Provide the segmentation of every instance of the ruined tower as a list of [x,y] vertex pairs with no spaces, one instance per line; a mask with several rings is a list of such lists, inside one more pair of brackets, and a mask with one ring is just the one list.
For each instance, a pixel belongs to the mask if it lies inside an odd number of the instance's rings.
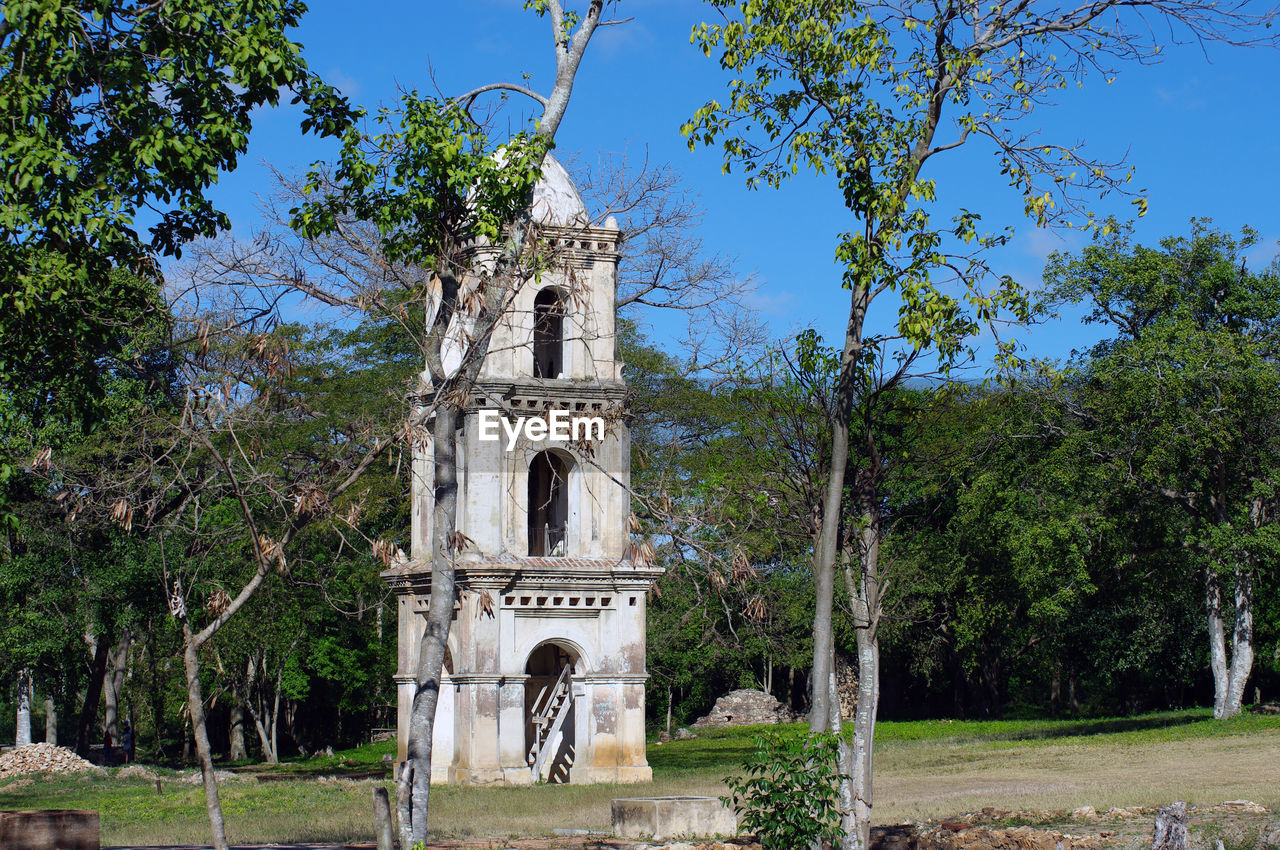
[[[652,778],[645,756],[644,717],[646,591],[660,570],[628,558],[630,436],[618,413],[627,393],[614,347],[619,232],[612,218],[603,229],[590,227],[582,200],[562,166],[548,156],[532,209],[542,238],[556,247],[550,269],[524,285],[493,337],[458,438],[458,530],[474,541],[458,556],[457,575],[462,594],[452,623],[433,741],[432,782],[528,784],[536,781],[641,782]],[[412,493],[412,553],[410,561],[384,573],[398,596],[398,760],[404,762],[419,649],[431,583],[433,488],[430,446],[415,451]],[[537,439],[537,421],[562,424],[570,440]]]

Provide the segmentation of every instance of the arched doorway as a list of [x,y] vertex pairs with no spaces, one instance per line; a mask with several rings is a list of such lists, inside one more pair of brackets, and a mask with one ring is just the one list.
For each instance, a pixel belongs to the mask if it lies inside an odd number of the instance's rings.
[[527,759],[536,782],[567,783],[576,753],[576,721],[572,677],[579,658],[573,650],[560,644],[549,642],[540,645],[531,652],[525,667],[526,678],[525,687],[526,746]]
[[559,454],[544,450],[536,455],[530,464],[528,482],[528,555],[533,556],[564,556],[568,554],[568,493],[569,463]]
[[547,287],[537,293],[534,303],[534,333],[533,337],[534,377],[551,379],[560,378],[563,372],[564,362],[564,322],[565,312],[563,300],[555,289]]

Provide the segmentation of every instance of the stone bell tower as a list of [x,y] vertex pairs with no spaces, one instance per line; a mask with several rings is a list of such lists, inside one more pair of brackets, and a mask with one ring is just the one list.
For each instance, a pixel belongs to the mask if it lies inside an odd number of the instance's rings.
[[[643,782],[652,779],[645,752],[644,718],[646,589],[662,570],[632,561],[628,555],[630,434],[619,413],[627,395],[615,349],[615,311],[619,232],[612,218],[603,229],[590,227],[583,202],[563,167],[548,155],[532,208],[541,238],[555,246],[553,267],[525,285],[494,335],[460,431],[458,443],[458,530],[474,541],[459,555],[457,578],[464,591],[451,626],[433,742],[432,782],[527,784],[535,782]],[[433,471],[430,446],[416,452],[413,465],[411,560],[384,573],[398,596],[398,760],[404,761],[419,648],[431,586]]]

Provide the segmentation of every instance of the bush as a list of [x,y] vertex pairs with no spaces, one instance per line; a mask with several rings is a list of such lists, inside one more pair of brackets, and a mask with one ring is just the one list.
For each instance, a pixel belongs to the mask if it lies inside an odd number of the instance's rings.
[[725,779],[732,793],[723,800],[738,813],[740,826],[756,834],[765,850],[790,850],[807,847],[817,843],[836,844],[840,835],[840,818],[837,782],[844,777],[838,771],[838,739],[832,734],[810,734],[797,738],[784,738],[773,732],[755,739],[753,752],[744,766],[745,775]]

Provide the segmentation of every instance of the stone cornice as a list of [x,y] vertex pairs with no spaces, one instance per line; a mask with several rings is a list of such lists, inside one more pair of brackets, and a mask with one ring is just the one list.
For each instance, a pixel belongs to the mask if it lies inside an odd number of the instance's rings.
[[626,398],[628,391],[626,384],[618,380],[561,378],[551,379],[523,377],[517,378],[485,377],[477,381],[473,394],[472,405],[488,407],[517,409],[552,403],[562,404],[568,402],[620,402]]
[[[553,265],[566,264],[578,268],[588,268],[600,261],[619,263],[622,234],[620,230],[606,227],[572,226],[536,224],[539,245]],[[495,256],[500,253],[500,246],[495,244],[483,244],[472,249],[480,263],[489,255]]]
[[[482,409],[494,409],[520,415],[537,415],[553,407],[577,413],[598,413],[624,405],[629,392],[625,383],[619,380],[614,381],[578,379],[486,378],[476,382],[464,413],[473,414]],[[426,407],[433,397],[429,392],[413,397],[413,403]]]
[[574,677],[575,681],[583,681],[589,684],[643,684],[651,677],[645,673],[624,673],[596,672]]
[[[630,562],[605,559],[563,558],[523,558],[508,556],[500,560],[465,561],[457,565],[455,574],[457,583],[470,589],[510,592],[520,588],[570,591],[591,589],[621,592],[643,592],[665,571],[662,567],[634,565]],[[431,582],[430,565],[409,562],[385,571],[381,575],[399,593],[429,594]]]

